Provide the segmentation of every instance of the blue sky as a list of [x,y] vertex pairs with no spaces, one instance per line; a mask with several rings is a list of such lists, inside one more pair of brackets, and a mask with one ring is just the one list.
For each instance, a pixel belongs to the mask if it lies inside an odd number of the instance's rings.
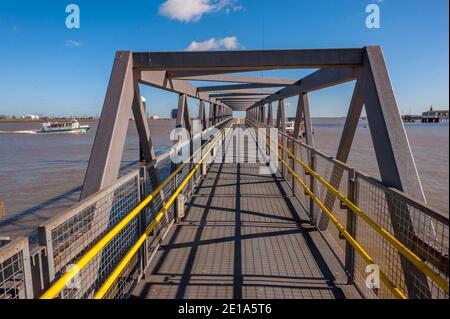
[[[175,51],[187,49],[196,40],[201,48],[210,39],[208,49],[220,48],[257,49],[359,47],[369,45],[382,45],[400,109],[405,113],[420,113],[430,105],[441,108],[449,108],[449,85],[448,0],[287,0],[279,1],[245,0],[140,0],[133,1],[79,0],[66,1],[54,0],[34,1],[0,0],[0,114],[17,115],[33,113],[48,115],[95,115],[100,113],[116,50],[149,51]],[[347,111],[353,83],[311,94],[312,116],[343,116]],[[176,104],[177,95],[152,89],[143,89],[143,94],[149,102],[149,113],[166,116]],[[381,29],[369,29],[365,27],[366,5],[377,2],[381,11]],[[66,16],[65,7],[71,3],[79,5],[81,12],[81,29],[67,29],[65,25]],[[311,71],[288,71],[265,72],[264,76],[300,77]],[[291,101],[287,115],[293,115],[295,101]]]

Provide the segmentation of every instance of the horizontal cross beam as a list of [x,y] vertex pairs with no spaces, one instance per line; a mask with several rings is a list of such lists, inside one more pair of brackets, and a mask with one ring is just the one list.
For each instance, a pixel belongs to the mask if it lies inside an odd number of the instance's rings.
[[214,86],[198,87],[198,92],[235,92],[236,90],[247,89],[267,88],[284,86],[285,85],[264,84],[256,84],[250,83],[252,84],[239,84],[218,86]]
[[293,84],[297,81],[296,79],[276,78],[270,78],[251,76],[233,76],[218,74],[213,75],[208,75],[190,76],[178,77],[176,78],[187,80],[205,81],[218,82],[229,82],[242,83],[265,84],[271,84],[279,86],[283,86]]
[[[294,84],[286,87],[280,90],[274,94],[261,100],[260,103],[265,104],[292,97],[300,94],[309,92],[340,84],[354,80],[357,78],[360,72],[360,68],[349,68],[345,69],[321,69],[305,77]],[[256,104],[252,108],[257,106]]]
[[308,49],[286,50],[224,51],[182,52],[139,52],[133,53],[134,68],[144,70],[232,70],[247,69],[260,70],[264,68],[282,69],[285,68],[327,68],[346,67],[358,65],[362,65],[363,59],[363,49],[358,48],[356,49]]
[[[254,70],[251,68],[246,69],[244,68],[240,68],[242,69],[237,69],[217,70],[213,69],[209,70],[198,70],[176,71],[172,71],[168,72],[167,76],[173,78],[178,78],[188,80],[191,78],[194,80],[198,77],[203,77],[227,74],[234,73],[249,72]],[[272,70],[269,68],[267,68],[267,70]],[[207,80],[203,80],[201,81],[205,81]]]
[[230,92],[226,92],[211,94],[208,95],[211,97],[231,96],[250,95],[270,95],[276,93],[276,91],[272,90],[263,90],[253,89],[249,89],[247,90],[237,90]]
[[139,83],[147,85],[166,90],[172,92],[180,94],[185,94],[188,96],[199,99],[204,100],[211,103],[221,103],[214,98],[210,98],[209,94],[202,92],[198,92],[196,87],[195,87],[187,81],[167,78],[165,71],[142,71],[138,73],[137,80]]
[[264,97],[257,95],[250,95],[246,96],[234,96],[218,97],[217,100],[223,100],[221,101],[230,100],[260,100]]

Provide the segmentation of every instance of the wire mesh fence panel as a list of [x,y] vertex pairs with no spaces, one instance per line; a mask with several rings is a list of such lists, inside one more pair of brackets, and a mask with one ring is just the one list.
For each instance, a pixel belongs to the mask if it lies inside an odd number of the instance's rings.
[[[60,276],[66,272],[97,242],[135,208],[140,199],[140,190],[139,171],[136,170],[119,179],[117,183],[105,190],[95,194],[68,211],[52,219],[40,228],[41,243],[45,244],[49,253],[50,275],[51,280]],[[65,298],[89,298],[107,277],[126,252],[139,233],[138,217],[134,217],[130,223],[119,232],[78,274],[72,281],[68,282],[60,297]]]
[[44,225],[40,227],[42,237],[48,237],[40,239],[46,246],[50,245],[49,250],[52,254],[53,258],[53,266],[55,274],[61,271],[69,264],[84,254],[86,250],[114,226],[136,206],[139,200],[139,172],[135,171],[130,173],[123,177],[112,187],[105,190],[82,202],[63,214],[59,215],[52,219]]
[[[330,159],[321,154],[316,152],[314,156],[315,158],[315,172],[341,194],[348,197],[348,191],[349,169]],[[318,228],[326,235],[329,242],[333,247],[334,251],[342,262],[345,262],[345,251],[346,241],[335,226],[330,222],[328,217],[317,207],[314,211],[316,216],[315,221]],[[316,181],[315,183],[316,193],[324,205],[336,218],[344,227],[347,223],[347,217],[348,211],[345,207],[341,205],[341,202],[331,190],[322,183]]]
[[[400,253],[398,249],[374,228],[385,229],[423,261],[448,283],[448,258],[449,244],[448,217],[399,191],[385,186],[374,178],[367,176],[295,139],[291,138],[285,143],[286,134],[278,132],[278,141],[281,153],[286,146],[302,162],[330,185],[325,185],[306,171],[303,166],[280,155],[314,194],[367,253],[391,283],[409,298],[449,298],[442,286],[442,282],[438,285],[436,277],[432,279]],[[290,186],[294,185],[294,194],[310,216],[312,223],[316,225],[335,252],[350,277],[366,298],[396,298],[393,289],[380,280],[378,288],[374,287],[372,282],[366,282],[373,268],[368,268],[365,260],[355,251],[334,226],[330,224],[329,218],[316,206],[308,195],[292,181],[292,176],[283,174]],[[365,221],[337,198],[335,192],[340,193],[361,210],[363,214],[375,222],[375,228]],[[259,127],[264,124],[249,120],[250,125]],[[279,161],[279,167],[283,166]]]
[[[448,219],[442,215],[411,199],[399,192],[385,187],[374,179],[359,173],[357,173],[358,203],[363,212],[379,225],[393,235],[404,245],[424,261],[436,272],[448,281]],[[387,273],[390,280],[410,298],[449,298],[444,290],[428,277],[414,265],[399,254],[398,250],[362,221],[358,220],[357,227],[357,239],[367,250],[374,259],[376,264]],[[391,297],[391,293],[382,287],[376,296],[383,298]],[[365,268],[359,260],[356,270],[362,273]]]
[[[92,298],[95,292],[100,288],[103,283],[109,276],[139,237],[140,231],[139,217],[134,217],[95,257],[90,260],[86,267],[83,268],[76,277],[66,284],[66,286],[62,292],[60,297],[67,299],[81,299]],[[70,266],[69,264],[67,270],[69,270]]]
[[28,239],[22,238],[9,243],[1,247],[0,248],[0,300],[9,299],[22,299],[33,298],[31,283],[30,258],[28,244]]
[[[163,212],[164,215],[152,230],[146,239],[144,244],[139,253],[134,254],[124,269],[122,269],[118,277],[108,289],[104,297],[110,299],[116,299],[127,298],[139,278],[139,271],[142,262],[142,266],[148,265],[159,248],[165,236],[176,219],[177,201],[168,202],[182,186],[182,188],[177,197],[181,194],[188,198],[191,194],[193,189],[200,180],[200,171],[199,169],[187,180],[196,163],[186,163],[182,168],[171,180],[164,181],[165,185],[162,189],[144,209],[144,225],[143,229],[147,229],[154,221],[158,214]],[[152,190],[151,184],[146,179],[145,183],[146,195],[150,194]],[[168,162],[164,164],[171,168],[173,172],[177,167]],[[169,178],[169,171],[167,171],[166,179]],[[140,259],[139,256],[144,256],[145,260]],[[206,149],[210,148],[207,144]],[[133,243],[137,241],[136,237]]]

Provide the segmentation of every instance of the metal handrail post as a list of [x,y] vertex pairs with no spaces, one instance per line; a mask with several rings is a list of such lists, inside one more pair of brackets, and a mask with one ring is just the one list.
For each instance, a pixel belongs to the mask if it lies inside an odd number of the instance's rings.
[[[355,271],[355,249],[346,240],[345,251],[345,268],[348,274],[349,278],[349,283],[354,281]],[[348,173],[347,188],[347,196],[348,200],[352,202],[356,205],[358,205],[357,200],[357,190],[355,170],[351,169]],[[346,230],[351,236],[357,240],[356,235],[356,227],[357,217],[353,211],[348,207],[347,208]]]

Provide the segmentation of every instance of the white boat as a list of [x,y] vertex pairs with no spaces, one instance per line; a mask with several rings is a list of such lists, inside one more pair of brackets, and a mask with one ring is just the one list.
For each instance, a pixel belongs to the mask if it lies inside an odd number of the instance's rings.
[[42,129],[37,132],[39,133],[86,133],[91,128],[87,125],[80,125],[78,121],[75,119],[73,119],[69,122],[65,122],[61,123],[57,122],[47,122],[42,124]]

